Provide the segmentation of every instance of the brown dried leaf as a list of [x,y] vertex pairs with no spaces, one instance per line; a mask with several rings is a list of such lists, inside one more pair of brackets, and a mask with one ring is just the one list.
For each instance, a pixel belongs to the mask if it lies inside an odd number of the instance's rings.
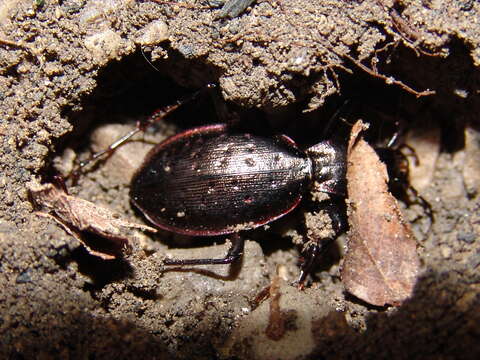
[[[38,215],[51,217],[57,222],[70,234],[83,244],[92,255],[98,256],[104,259],[112,259],[117,257],[121,253],[123,249],[131,247],[130,236],[134,236],[130,230],[135,229],[152,232],[156,232],[158,230],[148,226],[131,222],[122,218],[111,210],[105,207],[100,206],[83,199],[69,195],[64,190],[57,187],[50,183],[42,184],[35,180],[27,184],[27,187],[35,204],[43,210]],[[106,244],[97,238],[94,243],[86,241],[80,233],[86,231],[102,238],[108,240]]]
[[398,305],[412,295],[413,290],[419,269],[419,261],[416,251],[416,242],[408,224],[404,222],[396,200],[387,190],[388,176],[386,167],[379,159],[372,147],[358,135],[367,127],[359,120],[353,127],[348,149],[347,181],[348,185],[348,202],[350,230],[348,236],[348,247],[343,264],[342,273],[343,282],[347,290],[357,297],[373,305],[382,306],[387,304]]

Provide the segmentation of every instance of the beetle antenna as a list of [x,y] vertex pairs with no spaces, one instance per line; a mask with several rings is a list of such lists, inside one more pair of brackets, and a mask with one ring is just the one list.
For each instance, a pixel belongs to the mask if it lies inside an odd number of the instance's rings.
[[143,131],[151,125],[161,120],[168,115],[174,111],[178,108],[195,99],[204,92],[212,89],[216,88],[216,83],[209,83],[203,87],[192,94],[187,96],[182,99],[178,100],[176,103],[157,110],[150,116],[145,120],[137,123],[137,128]]
[[332,127],[334,123],[339,117],[340,113],[344,111],[345,107],[349,104],[350,100],[351,99],[346,99],[343,103],[334,113],[330,118],[327,123],[323,131],[322,135],[322,139],[326,139],[329,138],[328,134],[329,134]]
[[155,71],[160,72],[158,68],[154,66],[154,65],[147,57],[142,47],[140,47],[140,52],[141,50],[142,55],[147,62]]

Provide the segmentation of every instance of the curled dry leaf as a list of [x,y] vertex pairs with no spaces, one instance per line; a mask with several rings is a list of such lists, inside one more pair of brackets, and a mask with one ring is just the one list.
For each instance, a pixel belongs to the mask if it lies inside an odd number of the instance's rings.
[[403,219],[396,200],[389,192],[387,187],[388,177],[386,166],[381,162],[373,149],[359,134],[367,127],[359,120],[353,127],[348,149],[347,181],[348,185],[348,207],[350,230],[348,234],[347,250],[342,269],[342,279],[347,290],[357,297],[373,305],[382,306],[387,304],[398,305],[412,295],[413,290],[419,270],[419,261],[416,250],[416,243],[409,226]]
[[[51,217],[65,229],[65,230],[85,246],[88,252],[103,259],[113,259],[122,253],[123,250],[131,247],[130,238],[134,236],[133,229],[137,229],[145,231],[156,232],[156,229],[148,226],[131,222],[122,218],[111,210],[74,196],[68,195],[65,190],[58,187],[50,183],[42,184],[34,180],[26,184],[35,205],[40,209],[39,215]],[[88,241],[80,232],[89,232],[90,234],[97,235],[93,240]]]

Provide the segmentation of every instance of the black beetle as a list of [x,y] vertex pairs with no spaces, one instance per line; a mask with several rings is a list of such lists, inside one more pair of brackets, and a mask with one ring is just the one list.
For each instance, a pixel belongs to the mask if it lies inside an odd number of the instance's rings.
[[[346,151],[344,146],[335,145],[330,141],[323,141],[303,151],[299,149],[295,142],[285,135],[267,137],[236,132],[224,123],[190,129],[169,138],[154,147],[148,154],[131,181],[130,196],[133,203],[150,221],[158,227],[172,232],[196,236],[210,236],[226,234],[236,234],[232,240],[232,246],[223,259],[189,259],[185,260],[167,259],[164,263],[168,265],[228,264],[239,258],[243,254],[244,242],[237,232],[262,226],[285,215],[298,206],[305,194],[315,187],[314,191],[344,197],[346,189]],[[347,225],[337,209],[328,204],[325,209],[330,219],[330,234],[327,239],[314,235],[305,238],[306,259],[303,263],[299,283],[302,283],[314,264],[315,259],[328,242],[332,241]],[[75,177],[81,168],[103,155],[111,153],[138,132],[144,130],[148,125],[160,120],[186,102],[195,98],[203,91],[215,86],[210,85],[183,100],[156,112],[143,124],[138,123],[137,128],[116,141],[105,150],[95,154],[71,174]]]
[[132,179],[130,193],[132,201],[152,223],[163,229],[177,233],[198,236],[209,236],[233,233],[242,230],[248,230],[269,223],[288,213],[297,206],[312,180],[318,181],[323,192],[337,194],[344,194],[344,155],[327,142],[320,143],[302,152],[291,139],[284,135],[273,138],[262,137],[249,134],[228,134],[227,125],[219,124],[187,130],[168,139],[154,147]]
[[[288,136],[265,137],[248,134],[232,133],[224,123],[190,129],[174,136],[155,146],[147,156],[141,168],[136,172],[131,183],[130,196],[133,203],[151,222],[160,228],[177,233],[199,236],[207,236],[236,233],[258,227],[284,216],[296,207],[315,182],[317,191],[337,195],[345,195],[345,149],[328,141],[320,142],[302,152]],[[210,259],[166,260],[165,265],[228,264],[239,258],[243,251],[243,238],[235,236],[232,247],[224,259]],[[322,247],[320,242],[326,239],[305,239],[311,242],[307,261],[302,265],[301,284],[312,266],[315,257]],[[335,220],[333,226],[337,234],[342,226]]]

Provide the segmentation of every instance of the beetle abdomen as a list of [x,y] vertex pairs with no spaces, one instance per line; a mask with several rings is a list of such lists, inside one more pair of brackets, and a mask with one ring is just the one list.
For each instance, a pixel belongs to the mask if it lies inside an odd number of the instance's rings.
[[156,146],[148,155],[143,165],[133,177],[130,193],[133,203],[157,226],[174,232],[195,235],[215,235],[250,229],[267,223],[284,215],[297,206],[301,199],[303,190],[311,175],[311,161],[301,152],[288,142],[246,134],[228,134],[224,125],[213,125],[186,131],[171,138]]

